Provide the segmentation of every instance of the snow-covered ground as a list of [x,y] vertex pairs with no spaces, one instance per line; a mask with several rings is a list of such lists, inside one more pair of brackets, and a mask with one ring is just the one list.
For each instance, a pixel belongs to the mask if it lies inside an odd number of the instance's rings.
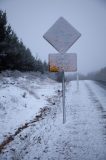
[[[4,77],[0,83],[0,143],[2,142],[4,138],[8,135],[10,135],[15,132],[16,129],[30,120],[34,118],[41,108],[45,107],[47,104],[47,100],[52,94],[52,96],[55,94],[56,86],[52,80],[48,79],[42,80],[39,78],[31,80],[26,79],[26,77],[20,77],[16,79],[14,79],[10,77]],[[49,85],[49,80],[50,82],[51,85]]]
[[79,81],[79,90],[77,90],[77,83],[73,81],[66,84],[66,122],[64,125],[62,122],[62,94],[57,90],[61,90],[61,84],[54,81],[48,78],[42,79],[38,78],[30,80],[25,77],[21,77],[16,79],[8,78],[4,78],[0,83],[0,142],[4,141],[7,136],[12,135],[18,127],[33,119],[39,114],[40,108],[46,107],[50,108],[42,118],[38,121],[32,123],[28,123],[28,127],[24,129],[18,134],[14,138],[11,142],[7,144],[0,154],[0,160],[22,160],[20,159],[29,160],[88,160],[106,160],[106,98],[106,90],[105,90],[92,81]]

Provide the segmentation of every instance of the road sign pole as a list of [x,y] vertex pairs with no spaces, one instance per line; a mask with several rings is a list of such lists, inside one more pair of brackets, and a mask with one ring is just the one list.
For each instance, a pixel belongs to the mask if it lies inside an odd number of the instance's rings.
[[66,114],[65,101],[65,79],[64,70],[62,73],[62,96],[63,110],[63,125],[66,121]]
[[[75,54],[68,55],[68,57],[67,58],[67,54],[64,54],[77,40],[81,35],[77,30],[62,17],[60,17],[54,24],[43,36],[60,54],[61,52],[61,56],[60,56],[53,54],[52,55],[50,54],[49,56],[50,72],[62,72],[62,94],[63,112],[63,125],[66,121],[66,117],[65,100],[65,77],[64,72],[70,72],[75,71],[77,70],[76,63],[77,63],[76,58],[77,58]],[[63,64],[63,67],[60,65]]]
[[77,91],[79,91],[79,74],[77,70]]

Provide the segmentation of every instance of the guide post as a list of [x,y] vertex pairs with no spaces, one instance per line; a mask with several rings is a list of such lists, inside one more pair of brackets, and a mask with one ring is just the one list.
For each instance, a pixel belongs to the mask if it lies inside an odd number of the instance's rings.
[[79,74],[77,70],[77,91],[79,91]]
[[63,70],[62,75],[62,94],[63,108],[63,125],[66,121],[66,114],[65,101],[65,75]]

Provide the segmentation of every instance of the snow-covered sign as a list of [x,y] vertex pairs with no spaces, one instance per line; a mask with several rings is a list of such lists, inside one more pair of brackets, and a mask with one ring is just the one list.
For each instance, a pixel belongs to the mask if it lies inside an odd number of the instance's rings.
[[72,72],[77,71],[77,55],[74,53],[66,53],[64,54],[49,54],[49,68],[50,72],[59,72],[63,71],[66,72]]
[[76,41],[81,35],[75,28],[62,17],[60,17],[50,29],[45,33],[43,37],[58,51],[61,53],[65,53]]

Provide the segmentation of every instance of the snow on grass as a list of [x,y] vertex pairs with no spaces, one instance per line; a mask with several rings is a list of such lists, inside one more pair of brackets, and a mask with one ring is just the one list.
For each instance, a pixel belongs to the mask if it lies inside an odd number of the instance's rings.
[[[3,79],[0,82],[0,125],[0,142],[2,142],[5,138],[7,136],[14,133],[16,129],[30,120],[32,120],[36,115],[39,112],[40,108],[44,108],[47,103],[47,98],[51,95],[55,94],[55,87],[56,87],[52,81],[51,85],[44,81],[45,82],[42,81],[38,78],[34,80],[29,80],[24,77],[21,77],[14,80],[12,77],[8,77]],[[50,81],[48,78],[47,81]]]
[[[49,81],[42,82],[38,80],[37,84],[46,84],[41,89],[41,90],[37,88],[37,93],[40,98],[45,96],[42,96],[44,87],[44,95],[48,97],[50,91],[50,97],[47,99],[48,101],[47,105],[51,107],[51,109],[45,118],[38,122],[32,124],[18,135],[15,138],[7,147],[1,157],[2,160],[7,158],[10,159],[22,159],[27,160],[31,159],[42,160],[80,160],[106,160],[106,155],[105,148],[106,146],[103,139],[102,130],[102,121],[99,116],[100,114],[96,108],[98,104],[92,102],[92,96],[85,84],[90,82],[80,81],[79,92],[77,89],[76,82],[72,82],[67,85],[66,98],[66,111],[67,119],[65,124],[62,123],[62,104],[61,97],[52,91],[54,91],[60,88],[60,84]],[[55,102],[55,106],[54,104],[50,102]]]

